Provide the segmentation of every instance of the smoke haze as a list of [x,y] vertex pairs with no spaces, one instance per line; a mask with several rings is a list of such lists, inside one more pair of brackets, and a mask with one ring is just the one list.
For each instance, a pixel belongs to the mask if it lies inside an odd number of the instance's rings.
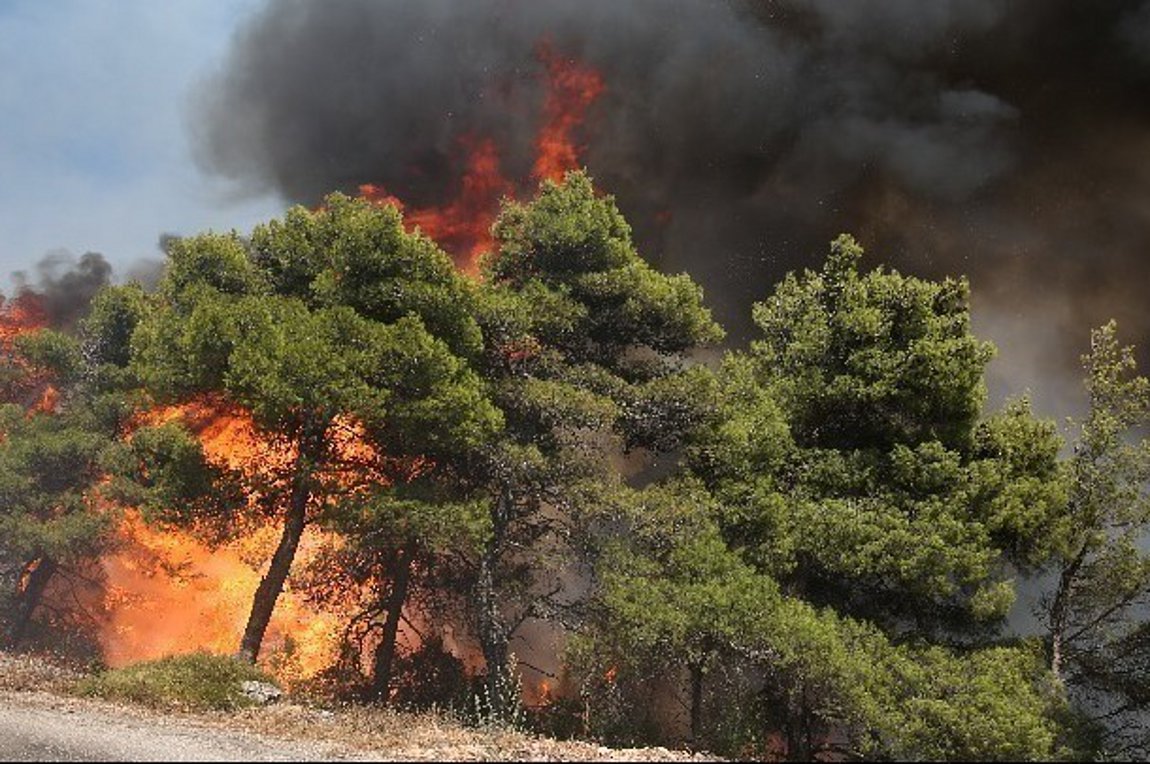
[[584,161],[600,187],[616,196],[646,257],[662,269],[689,272],[704,285],[717,316],[738,340],[747,333],[750,302],[765,297],[785,270],[819,264],[829,240],[840,231],[854,232],[868,249],[869,260],[925,277],[967,274],[973,284],[976,330],[998,342],[1002,352],[990,375],[995,397],[1030,386],[1041,411],[1060,414],[1076,407],[1078,361],[1091,327],[1115,316],[1126,340],[1150,345],[1150,314],[1143,309],[1150,264],[1150,2],[1111,0],[745,0],[583,0],[422,0],[414,2],[273,0],[238,34],[222,70],[199,90],[190,120],[201,165],[252,190],[275,190],[292,201],[313,205],[327,192],[376,182],[417,207],[441,203],[460,180],[462,146],[468,135],[496,141],[505,174],[527,189],[547,79],[537,48],[542,43],[601,72],[606,89],[592,106],[580,136]]

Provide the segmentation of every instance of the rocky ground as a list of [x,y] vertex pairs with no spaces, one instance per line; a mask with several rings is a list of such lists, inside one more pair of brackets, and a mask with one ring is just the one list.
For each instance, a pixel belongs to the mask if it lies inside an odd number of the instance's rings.
[[183,761],[204,760],[249,761],[332,760],[365,761],[413,760],[452,761],[715,761],[715,757],[661,748],[612,749],[589,743],[551,740],[504,728],[473,729],[432,714],[409,714],[374,708],[354,707],[327,709],[286,700],[233,713],[162,713],[153,710],[77,697],[69,693],[81,674],[44,660],[0,653],[0,760],[49,761]]

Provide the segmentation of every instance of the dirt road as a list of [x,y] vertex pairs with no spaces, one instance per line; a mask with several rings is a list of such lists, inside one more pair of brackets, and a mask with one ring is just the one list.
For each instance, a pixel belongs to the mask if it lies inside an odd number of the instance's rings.
[[239,761],[360,760],[379,760],[379,756],[345,750],[329,744],[279,740],[245,732],[208,727],[192,720],[120,712],[114,707],[37,693],[0,693],[0,760],[19,761]]

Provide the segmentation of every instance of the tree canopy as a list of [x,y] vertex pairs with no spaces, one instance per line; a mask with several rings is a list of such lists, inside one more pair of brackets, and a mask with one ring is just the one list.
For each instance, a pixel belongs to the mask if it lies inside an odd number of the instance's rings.
[[448,257],[427,238],[405,232],[397,210],[335,194],[317,212],[295,207],[281,220],[258,226],[247,239],[236,234],[206,234],[174,241],[156,303],[132,336],[133,366],[149,390],[165,401],[213,394],[249,413],[261,434],[291,454],[277,474],[263,476],[266,506],[282,521],[283,536],[255,598],[240,653],[254,661],[306,524],[326,505],[341,502],[345,489],[331,470],[348,465],[336,446],[336,426],[341,422],[361,428],[363,441],[373,449],[375,478],[389,483],[413,460],[444,460],[459,450],[474,449],[501,427],[500,413],[485,400],[482,384],[462,356],[478,352],[479,328],[469,312],[473,290],[453,268]]
[[983,625],[1004,617],[1013,602],[1010,569],[1039,565],[1051,551],[1050,524],[1057,521],[1066,490],[1057,456],[1062,443],[1052,423],[1034,418],[1025,399],[984,418],[982,375],[994,349],[971,335],[965,281],[930,282],[878,269],[864,274],[857,271],[862,249],[849,237],[837,239],[822,270],[789,275],[754,312],[761,335],[746,353],[732,353],[721,368],[723,413],[701,432],[691,452],[694,468],[724,502],[726,535],[759,568],[784,580],[811,599],[875,621],[895,633],[909,620],[924,629]]
[[[614,199],[597,191],[585,172],[571,172],[524,200],[504,200],[478,280],[458,274],[447,255],[390,204],[332,194],[315,210],[298,207],[248,233],[207,233],[169,241],[164,278],[152,293],[134,284],[103,289],[77,328],[0,337],[0,593],[7,647],[58,627],[51,592],[77,576],[94,585],[128,507],[156,529],[182,525],[223,541],[253,520],[278,532],[237,648],[254,663],[284,586],[347,611],[344,651],[333,671],[339,690],[380,703],[450,704],[470,717],[585,735],[614,743],[684,743],[734,756],[774,759],[1035,759],[1146,756],[1149,559],[1147,552],[1150,387],[1111,324],[1095,332],[1084,362],[1090,407],[1071,445],[1021,397],[987,411],[984,375],[995,348],[971,332],[969,286],[961,277],[933,281],[864,264],[864,251],[849,235],[836,238],[820,268],[788,274],[752,310],[757,333],[748,345],[715,351],[723,336],[690,276],[661,274],[642,259]],[[248,461],[212,458],[179,414],[191,403],[249,422],[267,450]],[[1045,632],[1021,635],[1006,626],[1021,581],[1053,583],[1040,605]],[[530,633],[564,644],[552,669],[522,661]],[[294,559],[308,526],[321,526],[334,540],[302,571]],[[518,665],[547,679],[525,688]]]

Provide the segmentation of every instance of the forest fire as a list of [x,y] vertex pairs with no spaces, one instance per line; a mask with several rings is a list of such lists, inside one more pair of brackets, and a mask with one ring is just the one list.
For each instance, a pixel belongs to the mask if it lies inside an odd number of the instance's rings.
[[[114,667],[142,660],[196,651],[233,654],[260,577],[258,565],[275,543],[275,527],[263,526],[222,547],[211,548],[190,534],[170,529],[158,530],[145,524],[138,513],[128,512],[119,530],[120,549],[101,560],[107,580],[104,623],[99,636],[106,662]],[[338,652],[341,616],[313,608],[290,590],[281,596],[267,636],[268,665],[283,682],[310,678],[333,663]],[[326,540],[314,532],[302,546],[304,559]]]
[[580,148],[574,141],[574,133],[584,120],[586,111],[604,90],[604,81],[599,73],[559,54],[550,43],[544,42],[537,47],[537,58],[547,67],[548,87],[544,110],[545,121],[536,139],[537,156],[532,173],[534,178],[559,181],[565,172],[577,168]]
[[25,373],[6,383],[6,400],[19,401],[30,414],[37,411],[50,412],[56,404],[57,391],[41,374],[32,372],[27,363],[14,354],[14,343],[17,337],[48,327],[48,317],[37,295],[27,291],[19,294],[16,298],[6,301],[0,295],[0,352]]
[[[116,550],[101,560],[107,583],[103,622],[99,637],[106,661],[112,666],[199,650],[222,654],[234,653],[260,578],[260,569],[275,547],[278,531],[273,523],[252,512],[238,521],[243,530],[223,545],[209,545],[188,530],[150,527],[137,511],[129,510],[120,525]],[[281,596],[267,634],[267,664],[281,680],[289,683],[311,677],[331,665],[337,656],[344,615],[313,607],[290,589]],[[212,400],[198,400],[179,406],[163,407],[148,413],[147,423],[156,424],[179,418],[197,434],[209,458],[232,469],[271,471],[291,461],[291,452],[260,439],[250,418],[240,410]],[[332,536],[310,528],[301,544],[298,561],[302,568],[323,546],[336,542]]]
[[[492,249],[491,227],[497,213],[500,199],[518,190],[516,185],[502,174],[499,149],[493,140],[466,133],[457,144],[466,157],[462,178],[452,201],[443,206],[408,209],[402,200],[377,184],[362,184],[359,188],[360,196],[380,204],[392,204],[403,211],[409,228],[418,228],[452,254],[461,270],[475,275],[481,254]],[[546,89],[541,125],[534,142],[535,158],[531,175],[533,181],[546,180],[559,181],[566,172],[578,168],[581,148],[576,142],[577,129],[584,123],[587,110],[605,89],[603,78],[597,71],[557,52],[551,43],[544,41],[536,47],[536,58],[545,69]]]
[[494,220],[500,198],[511,192],[512,186],[501,174],[498,151],[493,141],[468,138],[460,140],[460,147],[467,154],[466,167],[456,198],[444,207],[406,210],[403,202],[383,189],[372,184],[361,185],[359,190],[363,197],[380,204],[393,204],[405,213],[405,221],[411,228],[418,228],[454,255],[460,268],[474,274],[480,253],[490,249],[491,241],[490,227]]
[[0,343],[5,349],[9,348],[16,336],[47,327],[48,323],[47,314],[37,296],[31,292],[23,292],[13,299],[5,301],[0,296]]
[[[189,158],[227,202],[208,211],[185,193],[157,203],[163,185],[190,178],[162,162],[152,184],[101,185],[122,198],[88,206],[13,182],[14,253],[38,223],[57,247],[93,228],[85,243],[124,258],[124,210],[159,235],[156,260],[114,278],[102,254],[49,251],[0,303],[0,669],[41,652],[84,667],[84,694],[191,711],[177,684],[221,695],[212,718],[296,726],[275,708],[232,711],[245,679],[274,680],[291,706],[340,708],[321,740],[352,746],[366,727],[385,757],[425,714],[480,729],[498,752],[452,739],[418,758],[550,756],[548,748],[503,732],[585,739],[605,758],[794,760],[1150,760],[1150,437],[1149,319],[1137,288],[1150,232],[1149,154],[1150,1],[914,4],[507,0],[312,3],[254,0],[227,18],[231,43],[198,49],[223,58],[187,92]],[[30,151],[24,180],[39,190],[61,178],[118,179],[124,145],[97,139],[66,175],[72,153]],[[109,98],[90,99],[48,139],[89,138]],[[16,688],[55,690],[52,675]]]
[[[298,456],[295,446],[263,437],[247,412],[218,398],[199,398],[177,405],[156,407],[139,418],[132,427],[155,426],[177,420],[198,438],[210,463],[245,476],[246,506],[230,517],[225,541],[194,521],[181,527],[149,521],[141,509],[125,507],[110,551],[103,554],[98,565],[104,581],[97,636],[105,661],[112,667],[191,651],[235,654],[269,560],[281,542],[281,519],[261,494],[281,489]],[[453,199],[442,206],[405,209],[404,203],[381,186],[365,184],[358,190],[370,202],[398,206],[410,227],[420,229],[452,254],[461,270],[475,275],[480,255],[492,247],[491,229],[501,199],[523,189],[503,174],[500,149],[490,137],[467,134],[456,143],[463,172]],[[345,643],[361,591],[348,591],[318,604],[290,584],[277,597],[260,661],[287,684],[311,678],[347,659]],[[588,109],[605,88],[601,76],[543,43],[535,51],[547,87],[535,141],[531,180],[560,180],[564,172],[578,167],[580,147],[575,141]],[[334,421],[331,446],[337,457],[316,478],[337,487],[342,496],[362,491],[366,482],[411,478],[428,467],[419,459],[399,467],[366,448],[355,422]],[[31,291],[0,307],[0,343],[7,349],[17,335],[49,326],[53,322]],[[339,549],[339,537],[307,523],[290,569],[298,574],[325,553]],[[37,379],[35,389],[21,391],[28,415],[55,412],[59,395],[48,379]],[[453,637],[449,626],[436,639],[471,672],[480,670],[480,653]],[[398,643],[404,652],[413,652],[422,639],[413,623],[422,622],[417,603],[404,608]],[[544,682],[535,701],[546,705],[555,691]],[[375,648],[370,638],[360,645],[365,657]]]

